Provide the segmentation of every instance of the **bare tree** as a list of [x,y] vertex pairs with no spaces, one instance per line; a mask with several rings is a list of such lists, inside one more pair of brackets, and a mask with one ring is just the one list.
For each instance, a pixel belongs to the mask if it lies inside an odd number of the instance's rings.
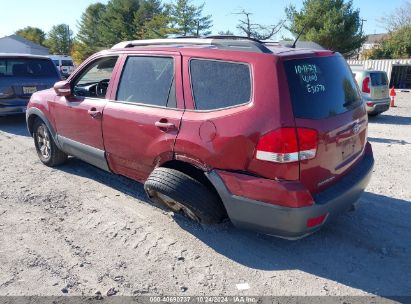
[[393,32],[405,26],[411,26],[411,2],[407,1],[406,1],[402,7],[397,8],[390,14],[386,16],[379,18],[379,21],[385,25],[385,29],[390,32]]
[[233,36],[235,34],[230,30],[227,30],[223,31],[219,31],[218,34],[221,35],[229,36]]
[[273,36],[280,31],[284,24],[285,20],[280,20],[277,24],[268,26],[255,23],[252,22],[251,17],[252,13],[247,11],[243,9],[243,10],[235,14],[244,16],[239,21],[237,28],[242,32],[249,38],[254,38],[260,40],[268,40]]

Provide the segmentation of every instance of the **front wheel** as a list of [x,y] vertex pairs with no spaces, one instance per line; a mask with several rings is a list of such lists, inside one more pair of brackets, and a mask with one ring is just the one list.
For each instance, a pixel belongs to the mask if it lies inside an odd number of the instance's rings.
[[202,183],[188,175],[174,169],[166,168],[157,168],[152,173],[147,180],[144,186],[147,195],[155,202],[166,206],[176,213],[181,213],[196,222],[204,224],[212,224],[221,222],[227,214],[218,195],[208,188]]
[[38,156],[42,163],[48,166],[53,167],[62,164],[67,160],[68,156],[57,147],[49,130],[44,122],[40,119],[36,119],[34,123],[33,130],[34,130],[33,135],[35,145]]

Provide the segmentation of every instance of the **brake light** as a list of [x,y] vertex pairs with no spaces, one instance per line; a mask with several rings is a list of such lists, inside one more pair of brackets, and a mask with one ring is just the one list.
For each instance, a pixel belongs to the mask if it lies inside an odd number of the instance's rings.
[[288,163],[315,158],[318,144],[318,131],[306,128],[281,128],[274,131],[272,131],[262,136],[259,141],[256,148],[256,159],[280,163]]
[[310,228],[315,227],[321,225],[325,222],[328,217],[329,213],[326,213],[326,214],[313,218],[308,219],[307,222],[307,227]]
[[320,57],[330,56],[334,54],[336,52],[330,51],[320,51],[316,52],[317,56]]
[[370,79],[371,78],[367,77],[363,80],[362,87],[362,91],[365,93],[370,93],[370,86],[369,88]]

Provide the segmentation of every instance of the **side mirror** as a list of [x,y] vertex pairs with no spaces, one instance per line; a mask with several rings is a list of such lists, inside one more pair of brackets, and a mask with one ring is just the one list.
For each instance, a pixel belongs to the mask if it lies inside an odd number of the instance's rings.
[[57,96],[71,96],[72,94],[70,84],[66,81],[62,81],[55,83],[54,87],[55,93],[56,91]]

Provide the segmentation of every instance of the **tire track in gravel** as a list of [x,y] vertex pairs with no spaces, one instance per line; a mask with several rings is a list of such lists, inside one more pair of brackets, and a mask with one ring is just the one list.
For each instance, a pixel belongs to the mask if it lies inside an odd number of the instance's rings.
[[[71,228],[66,230],[66,223],[75,222],[83,224],[94,222],[94,227],[99,229],[94,229],[94,237],[103,244],[108,242],[113,243],[121,241],[129,246],[133,243],[133,233],[136,239],[141,235],[146,236],[146,244],[142,249],[149,257],[151,251],[160,247],[159,243],[164,237],[158,236],[151,241],[147,236],[156,234],[156,229],[150,220],[144,230],[141,224],[134,228],[136,220],[135,216],[128,217],[131,226],[129,227],[123,223],[115,223],[111,226],[106,213],[101,212],[98,207],[93,205],[93,201],[101,201],[101,198],[109,200],[107,195],[88,194],[87,202],[78,203],[79,199],[75,194],[70,192],[70,202],[66,202],[68,198],[66,191],[56,194],[56,186],[51,189],[41,186],[34,189],[18,193],[16,199],[21,204],[29,204],[31,208],[40,209],[40,213],[44,214],[41,218],[41,231],[48,234],[48,241],[59,244],[54,249],[67,247],[73,256],[82,257],[95,253],[95,249],[88,250],[86,244],[80,241],[83,237],[64,238],[66,244],[61,244],[58,239],[65,235],[72,234]],[[105,184],[114,182],[118,188],[128,195],[141,196],[142,192],[130,191],[130,187],[136,184],[124,178],[113,177],[74,159],[75,165],[73,170],[80,175],[93,175],[94,179]],[[23,163],[26,159],[23,153],[11,153],[22,147],[21,142],[11,141],[5,157],[12,157],[14,162]],[[29,165],[35,167],[37,175],[54,176],[58,178],[62,171],[56,171],[37,164],[30,163]],[[71,186],[76,188],[76,193],[88,193],[87,189],[83,189],[84,185],[88,188],[88,183],[81,183],[79,186],[77,182]],[[122,262],[117,262],[113,269],[120,269],[125,267],[126,263]],[[7,176],[17,183],[21,183],[18,176],[24,169],[18,171],[17,177]],[[106,272],[98,275],[97,281],[103,281],[105,277],[109,277]],[[70,283],[66,288],[75,290],[79,284]],[[2,195],[9,199],[14,193],[2,191]],[[64,178],[65,187],[72,182],[72,177]],[[58,238],[53,240],[53,235],[50,235],[50,231],[57,231],[59,234]],[[79,265],[91,265],[87,260],[83,260]],[[83,216],[84,205],[89,205],[87,211]],[[33,159],[37,162],[35,152],[32,148]],[[45,263],[38,263],[34,266],[42,267]],[[115,194],[115,199],[125,194]],[[36,226],[35,233],[42,233]],[[162,211],[156,211],[161,214],[167,214]],[[58,262],[57,269],[62,266]],[[168,249],[164,246],[163,253]],[[140,220],[146,218],[139,216]],[[131,235],[126,235],[132,230]],[[78,251],[84,247],[83,251]]]
[[[374,150],[378,164],[368,191],[362,198],[363,205],[357,212],[344,215],[334,223],[313,236],[298,242],[289,242],[234,229],[229,223],[203,228],[147,202],[142,186],[126,178],[112,175],[72,158],[67,165],[54,169],[43,166],[37,158],[32,139],[24,136],[24,124],[5,123],[0,121],[0,295],[62,295],[64,290],[70,295],[93,295],[99,290],[104,296],[109,289],[115,288],[119,295],[156,295],[160,294],[179,295],[239,295],[236,284],[249,282],[250,290],[242,291],[242,295],[344,295],[385,294],[392,292],[399,294],[411,294],[406,274],[411,272],[409,258],[411,250],[410,204],[411,191],[401,184],[411,171],[407,145],[390,145],[385,140],[392,139],[411,142],[410,127],[406,125],[370,124],[370,136],[375,139]],[[393,115],[407,116],[400,101]],[[403,171],[391,169],[404,167]]]

